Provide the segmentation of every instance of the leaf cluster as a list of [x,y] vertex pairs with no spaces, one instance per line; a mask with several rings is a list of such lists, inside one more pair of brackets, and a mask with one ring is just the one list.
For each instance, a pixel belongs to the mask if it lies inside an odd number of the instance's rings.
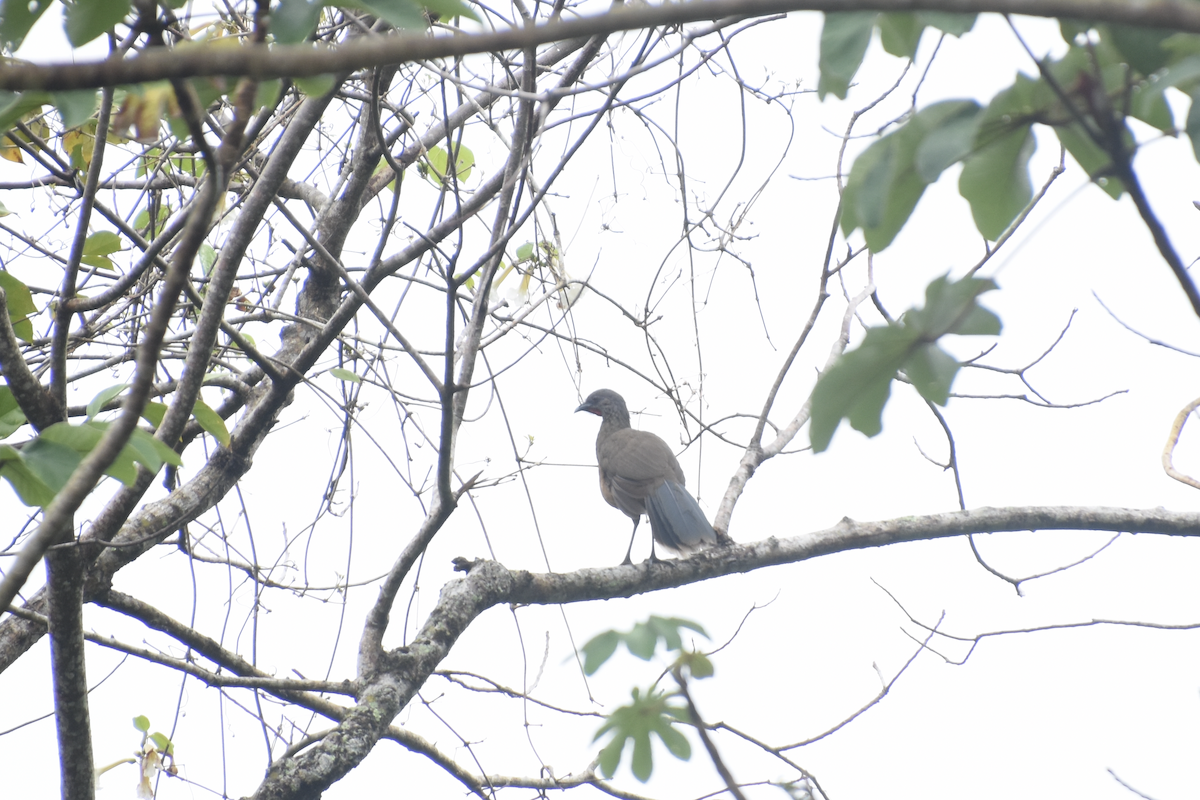
[[[1037,77],[1017,74],[1012,85],[998,93],[985,107],[968,99],[943,101],[920,109],[865,150],[853,163],[843,197],[841,227],[845,235],[861,229],[868,248],[877,253],[890,245],[913,212],[924,191],[951,165],[962,163],[958,184],[960,195],[969,202],[976,229],[988,240],[997,241],[1029,203],[1033,194],[1028,165],[1036,147],[1033,125],[1050,129],[1067,152],[1105,192],[1115,199],[1123,194],[1122,169],[1137,146],[1126,122],[1131,117],[1171,136],[1179,130],[1163,92],[1172,87],[1184,92],[1192,102],[1184,128],[1199,159],[1200,155],[1200,36],[1116,25],[1096,25],[1064,19],[1059,26],[1069,51],[1060,59],[1042,61]],[[848,12],[826,14],[821,47],[821,94],[845,97],[876,28],[888,53],[912,59],[926,27],[961,36],[973,25],[974,17],[949,14]]]
[[972,277],[953,282],[945,275],[927,286],[924,307],[908,310],[896,324],[869,328],[861,345],[843,355],[821,375],[812,393],[810,436],[815,453],[826,450],[841,420],[847,418],[853,428],[869,436],[877,435],[882,429],[882,411],[889,397],[892,383],[901,372],[926,400],[944,406],[960,364],[936,343],[944,335],[999,335],[1002,323],[995,314],[977,303],[978,295],[996,288],[992,281]]

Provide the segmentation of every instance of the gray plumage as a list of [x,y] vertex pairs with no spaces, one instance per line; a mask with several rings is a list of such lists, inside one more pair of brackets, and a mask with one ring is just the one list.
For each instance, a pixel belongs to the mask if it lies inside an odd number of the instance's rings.
[[[634,523],[634,536],[643,513],[649,517],[654,541],[673,550],[688,554],[717,542],[717,536],[696,501],[685,488],[685,476],[669,445],[655,434],[631,429],[628,409],[623,398],[613,390],[601,389],[594,392],[576,409],[600,416],[602,420],[596,443],[596,448],[601,494],[607,502],[630,517]],[[633,538],[623,564],[631,563]],[[651,559],[656,559],[652,543]]]

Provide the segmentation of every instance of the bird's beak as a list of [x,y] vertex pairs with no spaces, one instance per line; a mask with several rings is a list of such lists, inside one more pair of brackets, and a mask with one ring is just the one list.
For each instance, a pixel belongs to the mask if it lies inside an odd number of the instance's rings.
[[582,411],[586,411],[596,415],[600,415],[600,412],[592,405],[587,402],[584,402],[575,409],[575,413]]

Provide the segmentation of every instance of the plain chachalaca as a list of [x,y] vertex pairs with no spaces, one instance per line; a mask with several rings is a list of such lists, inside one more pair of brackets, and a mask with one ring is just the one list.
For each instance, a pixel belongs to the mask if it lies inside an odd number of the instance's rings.
[[[717,542],[717,536],[696,501],[685,489],[685,476],[675,456],[664,440],[653,433],[631,429],[628,409],[622,397],[612,390],[600,389],[592,393],[576,410],[589,412],[603,418],[596,443],[601,494],[607,502],[634,520],[634,537],[643,512],[649,517],[654,541],[676,551],[687,554]],[[631,564],[632,539],[623,564]],[[652,540],[651,559],[657,561]]]

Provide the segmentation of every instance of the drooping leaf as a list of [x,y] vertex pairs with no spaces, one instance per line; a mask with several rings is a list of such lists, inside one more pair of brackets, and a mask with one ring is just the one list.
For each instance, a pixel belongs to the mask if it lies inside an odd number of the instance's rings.
[[935,28],[951,36],[960,37],[972,29],[977,19],[978,14],[931,11],[919,11],[915,13],[917,19],[921,24]]
[[[911,215],[929,182],[926,177],[935,177],[962,148],[954,137],[962,137],[964,125],[969,126],[969,118],[978,113],[978,106],[971,101],[946,101],[922,109],[904,124],[875,142],[855,159],[843,196],[841,226],[845,235],[861,227],[868,247],[875,253],[885,249],[894,239]],[[949,127],[944,139],[934,141],[927,150],[922,150],[927,136],[940,132]],[[918,156],[925,159],[918,165]]]
[[51,0],[4,0],[0,6],[0,44],[10,52],[15,52],[19,49],[32,26],[51,5]]
[[973,152],[966,160],[959,181],[959,192],[970,203],[977,228],[987,239],[995,241],[1032,198],[1032,186],[1029,175],[1028,164],[1037,143],[1031,131],[1031,123],[1043,109],[1044,97],[1043,84],[1019,73],[1012,86],[996,95],[980,117]]
[[19,451],[8,445],[0,445],[0,476],[10,483],[21,502],[28,506],[45,506],[52,502],[56,493],[36,474],[30,468]]
[[937,180],[942,171],[965,158],[971,153],[977,129],[981,107],[973,101],[945,101],[949,104],[946,115],[936,120],[930,120],[929,129],[917,149],[915,163],[916,169],[921,179],[930,184]]
[[966,160],[959,181],[959,192],[970,204],[976,227],[985,238],[994,242],[1032,199],[1033,191],[1029,173],[1029,163],[1037,144],[1030,127],[1026,125],[991,143]]
[[82,459],[80,453],[74,448],[45,436],[44,433],[25,445],[21,451],[24,462],[32,473],[37,476],[55,495],[61,490]]
[[281,0],[271,14],[270,32],[279,44],[296,44],[302,42],[314,33],[325,5],[324,0]]
[[889,12],[880,14],[877,21],[884,50],[894,56],[911,59],[915,57],[925,25],[919,21],[917,15],[912,12]]
[[230,435],[223,419],[198,396],[193,407],[192,414],[202,429],[211,435],[223,446],[228,447],[230,440]]
[[31,293],[26,285],[6,270],[0,270],[0,288],[4,289],[6,300],[6,309],[16,336],[24,341],[28,342],[33,340],[33,330],[31,318],[36,312]]
[[130,13],[132,5],[130,0],[76,0],[65,5],[64,26],[69,42],[75,47],[80,47],[110,31]]
[[81,90],[52,92],[50,96],[52,102],[59,114],[64,129],[72,129],[83,125],[90,119],[96,110],[99,100],[98,92],[90,90]]
[[674,726],[678,721],[690,719],[685,706],[671,703],[669,696],[652,690],[644,695],[635,687],[631,692],[631,702],[614,710],[595,735],[594,742],[610,731],[614,737],[600,752],[599,763],[602,774],[609,779],[614,775],[627,742],[632,739],[633,747],[630,769],[640,782],[648,782],[653,770],[653,756],[651,744],[651,733],[664,743],[670,753],[681,760],[689,760],[692,750],[687,740]]
[[335,77],[331,74],[321,74],[321,75],[305,77],[294,77],[292,80],[295,86],[304,94],[311,97],[320,97],[332,90],[335,84]]
[[[448,161],[449,157],[446,150],[439,146],[434,146],[427,151],[426,158],[428,169],[425,174],[432,183],[439,188],[444,186],[449,173]],[[459,145],[455,165],[456,180],[463,183],[470,175],[475,162],[473,152],[464,145]]]
[[621,640],[620,634],[614,630],[610,630],[591,638],[582,648],[584,656],[584,666],[585,674],[592,675],[612,656]]
[[845,99],[850,85],[864,57],[875,26],[877,12],[854,12],[826,13],[820,41],[818,96],[823,100],[829,93],[841,99]]
[[448,20],[456,17],[460,17],[479,21],[478,15],[468,6],[460,0],[422,0],[420,5],[433,15],[442,20]]
[[383,19],[400,30],[422,30],[428,27],[428,21],[421,5],[413,0],[339,0],[338,6],[363,10]]
[[9,386],[0,386],[0,439],[6,438],[27,422],[26,416],[18,404]]
[[1148,76],[1167,65],[1171,57],[1171,53],[1163,47],[1163,42],[1174,33],[1170,30],[1138,27],[1116,24],[1110,24],[1105,27],[1104,32],[1127,62],[1131,66],[1144,76]]
[[349,370],[338,367],[330,369],[330,374],[342,381],[358,384],[361,384],[362,380],[361,376]]
[[99,393],[88,403],[86,411],[89,420],[94,419],[104,408],[110,401],[122,393],[128,386],[128,384],[119,384],[108,388]]
[[202,271],[205,276],[209,275],[217,259],[217,252],[211,245],[206,242],[201,244],[198,253],[198,258],[201,265]]
[[904,371],[922,395],[931,401],[944,404],[959,365],[935,344],[944,335],[994,335],[1000,332],[1000,319],[976,302],[980,294],[996,287],[990,280],[971,278],[955,281],[942,276],[926,288],[925,306],[905,312],[898,323],[868,329],[862,343],[856,348],[843,354],[820,378],[812,393],[810,435],[814,453],[826,450],[842,418],[848,419],[852,427],[871,437],[882,431],[882,412],[890,393],[891,384],[899,372]]

